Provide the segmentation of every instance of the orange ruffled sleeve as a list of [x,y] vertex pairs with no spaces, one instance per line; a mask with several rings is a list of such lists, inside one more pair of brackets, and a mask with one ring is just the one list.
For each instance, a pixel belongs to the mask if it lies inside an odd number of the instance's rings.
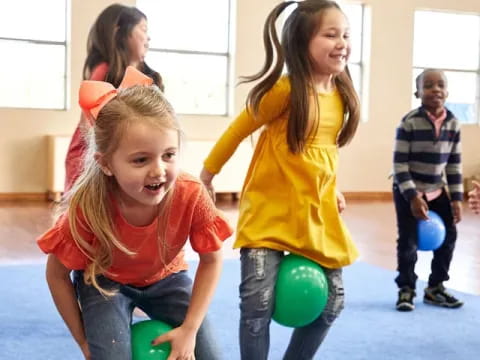
[[[68,214],[66,213],[60,217],[52,228],[51,228],[37,239],[37,244],[44,253],[54,255],[60,260],[63,265],[69,269],[76,270],[80,270],[85,269],[88,262],[88,258],[77,246],[72,236],[69,225]],[[92,241],[94,235],[86,231],[83,226],[79,226],[80,230],[81,236],[88,241]]]
[[232,235],[233,231],[227,220],[215,206],[202,184],[194,210],[193,217],[193,221],[189,238],[192,248],[199,253],[205,253],[217,251],[222,247],[223,241]]

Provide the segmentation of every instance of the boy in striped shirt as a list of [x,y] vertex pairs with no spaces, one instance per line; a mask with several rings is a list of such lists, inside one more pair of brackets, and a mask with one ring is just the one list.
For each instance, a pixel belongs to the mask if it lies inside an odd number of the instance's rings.
[[445,223],[446,237],[441,247],[434,251],[428,285],[424,293],[424,303],[450,308],[458,308],[464,304],[444,289],[443,282],[449,279],[448,273],[457,237],[456,225],[461,219],[463,190],[461,168],[460,125],[458,119],[443,105],[448,95],[446,77],[442,71],[434,69],[426,69],[416,79],[416,97],[421,99],[422,103],[420,107],[409,112],[402,120],[397,130],[394,154],[394,176],[393,193],[397,218],[398,232],[397,248],[398,274],[395,280],[399,288],[398,300],[395,308],[400,311],[410,311],[414,309],[415,286],[417,278],[414,270],[417,259],[417,222],[421,219],[428,220],[427,211],[432,210],[439,214]]

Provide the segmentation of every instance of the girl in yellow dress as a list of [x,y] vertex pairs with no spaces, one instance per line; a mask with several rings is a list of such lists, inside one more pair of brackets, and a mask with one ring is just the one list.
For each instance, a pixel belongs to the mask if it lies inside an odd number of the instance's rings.
[[[336,189],[336,177],[339,147],[348,143],[356,131],[359,120],[359,102],[348,71],[347,62],[350,53],[349,26],[345,15],[334,1],[322,0],[306,0],[301,2],[289,1],[277,5],[268,16],[264,30],[266,58],[263,68],[257,74],[245,78],[244,82],[260,80],[248,95],[246,108],[229,127],[218,141],[205,161],[200,177],[213,196],[212,179],[221,169],[244,138],[263,126],[242,190],[235,248],[241,248],[240,325],[240,345],[242,359],[254,360],[267,359],[269,347],[269,327],[274,307],[274,288],[279,265],[285,252],[295,253],[312,260],[324,267],[329,287],[329,297],[324,311],[314,322],[294,330],[284,359],[312,359],[332,323],[343,308],[344,294],[342,279],[342,267],[351,264],[359,255],[340,216],[345,205],[343,197]],[[284,24],[281,43],[275,31],[275,22],[285,8],[293,4],[298,4]],[[287,71],[286,75],[281,75],[285,64]]]

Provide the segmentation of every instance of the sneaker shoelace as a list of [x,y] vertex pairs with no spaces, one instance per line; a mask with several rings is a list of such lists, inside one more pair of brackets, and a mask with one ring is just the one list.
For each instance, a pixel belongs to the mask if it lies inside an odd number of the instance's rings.
[[403,301],[410,301],[411,297],[412,299],[412,294],[408,292],[401,292],[400,295],[400,300]]
[[436,289],[437,290],[432,292],[433,295],[439,295],[445,298],[446,301],[451,302],[457,302],[458,300],[450,293],[449,293],[443,285],[441,285]]
[[444,289],[440,289],[439,293],[444,296],[447,300],[453,301],[457,301],[457,299],[450,293],[446,290]]

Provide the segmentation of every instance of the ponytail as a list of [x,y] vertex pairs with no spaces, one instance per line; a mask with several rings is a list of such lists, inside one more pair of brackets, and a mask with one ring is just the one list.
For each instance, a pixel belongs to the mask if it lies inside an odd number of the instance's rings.
[[[263,38],[265,54],[265,60],[262,69],[254,75],[241,77],[240,84],[256,81],[268,73],[266,77],[251,89],[248,95],[246,103],[248,110],[253,110],[254,115],[258,113],[260,102],[264,95],[270,90],[280,77],[284,66],[285,60],[284,52],[276,31],[275,23],[278,18],[285,8],[297,1],[287,1],[279,4],[271,11],[266,20],[263,32]],[[274,55],[277,58],[274,65]]]

